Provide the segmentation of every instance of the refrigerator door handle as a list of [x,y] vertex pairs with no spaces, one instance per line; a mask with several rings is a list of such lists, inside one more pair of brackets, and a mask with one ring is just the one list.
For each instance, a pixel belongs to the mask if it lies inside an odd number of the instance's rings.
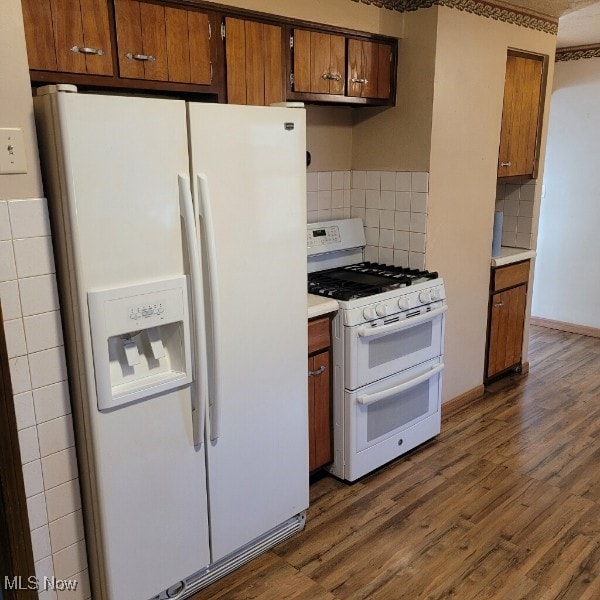
[[196,353],[194,381],[195,385],[192,388],[192,411],[194,446],[201,446],[203,442],[205,424],[204,419],[206,410],[207,390],[207,363],[206,328],[204,310],[202,272],[200,264],[200,257],[198,239],[189,176],[179,174],[178,181],[180,210],[184,226],[186,242],[189,257],[191,288],[195,355]]
[[217,283],[218,279],[217,275],[216,256],[208,180],[205,174],[201,173],[197,175],[199,221],[203,228],[208,268],[208,280],[210,315],[212,338],[212,380],[209,384],[209,434],[211,441],[217,440],[220,435],[221,410],[220,403],[219,360],[220,355],[219,306]]

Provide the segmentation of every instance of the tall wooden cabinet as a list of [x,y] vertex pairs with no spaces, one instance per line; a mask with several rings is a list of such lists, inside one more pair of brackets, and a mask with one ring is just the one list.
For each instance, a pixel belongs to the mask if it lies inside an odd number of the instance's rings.
[[488,326],[488,335],[485,374],[486,381],[490,380],[498,375],[511,369],[520,371],[521,367],[524,326],[530,265],[531,261],[527,260],[510,265],[493,268],[491,274],[490,296]]
[[545,77],[545,60],[544,56],[529,55],[516,51],[509,50],[507,56],[502,121],[497,173],[498,177],[528,176],[534,178],[537,173]]
[[285,65],[283,51],[283,28],[275,25],[229,17],[224,19],[224,30],[227,84],[227,103],[254,105],[267,105],[284,100]]
[[113,75],[113,61],[107,0],[22,0],[22,5],[29,64],[30,69],[44,71],[58,71],[82,74]]

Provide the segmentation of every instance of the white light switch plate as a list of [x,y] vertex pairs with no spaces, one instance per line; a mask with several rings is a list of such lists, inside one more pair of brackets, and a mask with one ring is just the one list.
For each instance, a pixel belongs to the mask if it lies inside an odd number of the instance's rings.
[[0,174],[8,174],[27,173],[27,169],[25,147],[22,128],[0,128]]

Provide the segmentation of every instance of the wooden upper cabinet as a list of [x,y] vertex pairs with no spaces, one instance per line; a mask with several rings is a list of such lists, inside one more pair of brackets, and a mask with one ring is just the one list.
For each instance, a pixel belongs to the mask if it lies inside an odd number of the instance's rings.
[[29,64],[29,69],[44,71],[57,71],[73,73],[101,75],[113,75],[113,63],[107,0],[22,0],[24,22]]
[[507,56],[502,121],[497,177],[528,176],[534,177],[537,171],[538,150],[540,135],[541,114],[543,102],[544,58],[540,56],[527,56],[517,52],[509,51]]
[[227,79],[227,103],[255,105],[267,105],[284,100],[284,91],[285,71],[283,57],[283,27],[258,22],[226,17],[225,22],[225,48]]
[[136,0],[115,0],[115,8],[119,69],[121,77],[185,83],[210,85],[212,80],[209,19],[206,13],[143,2]]
[[299,29],[293,29],[293,70],[294,76],[293,91],[318,94],[343,95],[345,91],[345,40],[343,36]]
[[390,44],[352,39],[348,39],[348,95],[354,97],[389,99],[391,92],[391,71],[392,49]]

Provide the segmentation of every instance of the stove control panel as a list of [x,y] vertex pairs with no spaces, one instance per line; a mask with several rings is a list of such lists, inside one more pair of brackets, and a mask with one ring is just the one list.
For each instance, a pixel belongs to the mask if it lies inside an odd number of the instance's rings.
[[321,246],[330,244],[341,243],[341,238],[339,228],[337,225],[313,229],[309,229],[307,232],[307,247],[312,248],[316,246]]
[[[365,298],[363,305],[345,308],[342,302],[344,324],[350,326],[358,325],[367,322],[394,316],[404,312],[419,311],[422,307],[429,306],[433,309],[445,304],[445,292],[442,279],[437,278],[434,285],[430,283],[417,284],[412,287],[417,289],[403,288],[404,290],[411,289],[400,295],[397,291],[380,294],[378,300],[374,302],[368,302],[369,298]],[[352,304],[360,302],[359,300],[352,300]]]

